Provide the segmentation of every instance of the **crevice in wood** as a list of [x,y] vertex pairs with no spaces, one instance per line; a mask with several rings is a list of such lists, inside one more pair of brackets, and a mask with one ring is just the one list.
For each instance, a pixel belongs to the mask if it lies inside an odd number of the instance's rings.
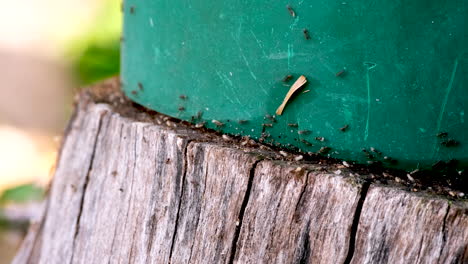
[[[149,231],[148,241],[146,247],[146,256],[145,263],[151,263],[150,260],[151,250],[153,246],[153,238],[155,234],[157,221],[157,218],[154,212],[154,207],[152,205],[152,209],[153,213],[151,215],[150,220],[148,225]],[[151,198],[149,199],[153,200],[154,198],[154,193],[155,191],[154,180],[153,183],[151,194]],[[145,130],[145,128],[143,128],[143,135],[146,135]],[[157,158],[155,161],[155,167],[157,163]],[[153,177],[157,177],[156,174],[158,172],[155,172],[155,176]]]
[[80,229],[80,225],[82,213],[87,189],[90,177],[90,174],[93,168],[94,160],[101,130],[103,121],[103,117],[107,114],[107,110],[100,115],[99,120],[97,131],[93,145],[93,148],[90,159],[90,163],[87,169],[87,172],[86,176],[84,180],[83,188],[77,219],[75,226],[75,231],[74,235],[71,249],[72,249],[70,261],[70,263],[73,263],[75,250],[75,245]]
[[[151,251],[153,247],[153,243],[156,232],[156,227],[158,220],[155,212],[155,208],[154,204],[158,202],[154,201],[157,200],[156,196],[157,186],[155,186],[155,182],[157,185],[157,178],[163,174],[163,166],[158,166],[160,162],[156,155],[156,157],[154,160],[155,171],[154,171],[151,190],[150,199],[153,204],[151,207],[151,212],[153,212],[150,218],[149,222],[146,223],[147,227],[149,230],[149,234],[147,239],[145,263],[151,263]],[[162,136],[161,135],[160,140],[161,145],[166,145],[166,137]],[[167,155],[167,153],[160,150],[156,150],[159,154]],[[143,129],[143,135],[149,135],[145,131],[146,126]],[[143,140],[146,138],[143,136]]]
[[[204,179],[204,187],[203,192],[201,196],[201,200],[204,200],[205,198],[206,189],[207,185],[208,173],[210,168],[209,165],[211,164],[207,163],[206,162],[206,167]],[[195,233],[199,230],[198,229],[200,218],[202,212],[202,208],[200,208],[200,209],[197,216],[196,222]],[[189,258],[187,263],[191,263],[192,254],[193,252],[193,248],[195,244],[193,241],[190,247],[190,253]]]
[[[366,171],[360,171],[358,176],[344,167],[340,177],[332,173],[336,168],[334,163],[315,164],[310,162],[287,163],[271,150],[254,145],[232,147],[208,130],[191,131],[188,126],[171,128],[147,123],[152,133],[141,133],[142,122],[152,122],[134,109],[135,118],[122,117],[107,105],[97,105],[90,98],[88,102],[80,101],[80,111],[67,141],[51,190],[52,201],[41,225],[30,231],[38,233],[22,251],[23,256],[16,263],[67,262],[125,262],[152,263],[216,263],[220,262],[259,263],[267,262],[296,263],[417,263],[463,263],[467,256],[466,237],[466,201],[451,203],[447,209],[447,202],[431,194],[413,194],[395,187],[366,184],[362,186],[361,177]],[[299,175],[294,169],[298,166],[311,167],[310,175]],[[63,212],[71,206],[73,212],[62,225]],[[270,159],[253,164],[259,155],[268,155]],[[99,117],[103,109],[110,109],[111,116]],[[204,144],[187,143],[188,137]],[[108,186],[120,189],[109,192],[105,191]],[[77,150],[84,138],[87,144]],[[114,131],[122,123],[123,131]],[[240,151],[253,156],[237,155]],[[223,163],[218,166],[221,156]],[[72,184],[73,190],[66,189]]]
[[[129,204],[126,217],[124,231],[126,228],[126,226],[128,222],[128,213],[130,210],[132,204],[133,196],[133,187],[135,179],[135,173],[137,162],[137,141],[135,138],[134,145],[134,158],[132,174],[132,178],[130,190],[130,195]],[[128,263],[133,263],[132,258],[133,258],[134,242],[135,235],[137,230],[135,225],[130,246],[129,261]]]
[[262,161],[262,159],[259,159],[253,163],[249,173],[249,178],[247,187],[241,206],[239,213],[238,220],[238,224],[236,228],[232,242],[231,249],[231,254],[230,254],[228,263],[233,264],[236,252],[237,246],[236,247],[239,237],[242,226],[244,214],[249,201],[250,196],[253,184],[254,177],[255,173],[258,163]]
[[358,226],[359,228],[359,222],[361,215],[364,203],[371,183],[369,181],[365,181],[362,185],[359,201],[358,201],[351,228],[348,253],[344,262],[344,264],[350,264],[354,255],[357,236]]
[[133,263],[136,262],[132,259],[134,259],[135,240],[136,234],[137,233],[137,229],[135,227],[132,235],[132,237],[131,246],[129,247],[131,247],[129,257],[129,262],[127,263]]
[[[300,251],[299,258],[297,261],[298,264],[304,264],[309,263],[310,253],[311,253],[310,248],[310,219],[309,219],[302,235],[302,239]],[[304,195],[307,189],[309,180],[309,173],[306,173],[305,178],[305,182],[303,186],[300,194],[294,209],[294,214],[289,225],[291,227],[293,226],[292,223],[296,217],[300,214],[300,211],[298,211],[298,208],[304,198]]]
[[309,235],[310,231],[310,221],[309,221],[304,231],[302,246],[302,249],[300,257],[298,264],[305,264],[309,263],[310,253],[311,253],[310,248],[310,239]]
[[[308,187],[309,173],[306,173],[306,176],[304,185],[302,189],[299,197],[295,206],[295,211],[294,209],[295,214],[295,216],[298,208],[298,207],[302,201],[307,188]],[[291,222],[294,220],[292,218]],[[289,225],[292,226],[291,224]]]
[[417,256],[415,262],[415,263],[419,263],[421,262],[420,259],[422,249],[424,244],[424,240],[425,236],[423,236],[420,243],[418,244],[420,244],[418,250]]
[[[154,213],[151,215],[149,227],[150,229],[148,243],[146,247],[146,252],[147,256],[146,257],[146,263],[151,263],[149,258],[151,254],[151,250],[153,245],[153,238],[155,234],[157,221],[156,215]],[[171,245],[171,250],[172,250],[172,243]],[[175,230],[174,233],[176,232]],[[176,224],[177,226],[177,223]]]
[[[43,234],[44,227],[48,217],[49,208],[51,200],[51,193],[53,181],[54,180],[50,181],[45,190],[45,197],[47,197],[45,204],[44,210],[40,219],[40,224],[37,230],[32,231],[30,230],[27,232],[34,232],[34,238],[30,247],[29,254],[27,258],[26,263],[37,263],[37,260],[41,258]],[[61,164],[62,154],[65,148],[65,143],[74,127],[78,119],[78,114],[81,110],[80,105],[77,101],[75,104],[75,108],[71,115],[69,120],[63,132],[63,135],[61,139],[60,144],[57,155],[55,159],[55,167],[53,170],[53,174],[55,175],[58,169]],[[25,254],[21,248],[20,250],[21,253],[16,256],[12,263],[16,264],[17,263],[16,259],[22,254]],[[98,139],[94,143],[95,145]],[[31,226],[34,223],[30,223]]]
[[[451,264],[464,264],[468,263],[468,244],[464,244],[466,245],[464,247],[460,247],[458,251],[455,253],[453,258],[450,263]],[[440,261],[439,262],[440,264]]]
[[179,202],[177,210],[175,223],[174,232],[172,238],[169,254],[169,259],[168,263],[171,263],[174,246],[178,228],[181,205],[182,205],[182,200],[184,192],[185,184],[187,172],[187,164],[189,159],[188,155],[188,151],[189,145],[193,142],[190,140],[188,140],[183,151],[184,165],[183,169],[183,173],[181,181],[181,190],[179,198]]
[[447,205],[447,209],[443,219],[442,230],[442,245],[440,249],[438,260],[438,263],[441,263],[441,259],[443,251],[447,242],[447,235],[446,224],[449,212],[451,207],[449,202]]

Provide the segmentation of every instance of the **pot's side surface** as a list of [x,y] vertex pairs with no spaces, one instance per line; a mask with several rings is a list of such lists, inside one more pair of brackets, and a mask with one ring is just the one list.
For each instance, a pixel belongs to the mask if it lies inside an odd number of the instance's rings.
[[[125,92],[133,100],[143,105],[169,115],[198,123],[206,122],[206,126],[226,133],[247,135],[258,139],[263,137],[265,142],[315,152],[326,146],[331,148],[328,154],[334,157],[367,163],[368,159],[403,168],[427,167],[440,160],[458,159],[460,168],[468,163],[468,123],[465,117],[468,97],[467,38],[468,5],[465,0],[442,1],[434,0],[332,1],[328,0],[258,1],[237,0],[233,1],[126,0],[124,4],[125,21],[122,60],[122,73]],[[274,115],[294,80],[304,74],[309,82],[287,105],[282,115],[271,121],[266,115]],[[294,79],[283,83],[283,77],[292,74]],[[370,147],[379,150],[369,156]],[[217,120],[224,124],[219,127],[211,120]],[[308,39],[303,29],[308,29]]]

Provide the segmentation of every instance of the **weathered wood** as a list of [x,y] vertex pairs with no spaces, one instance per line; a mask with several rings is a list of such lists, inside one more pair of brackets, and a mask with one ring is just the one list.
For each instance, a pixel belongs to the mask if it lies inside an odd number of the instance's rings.
[[442,230],[443,234],[442,238],[443,242],[440,254],[437,259],[441,263],[468,263],[468,207],[466,203],[449,203],[449,210],[444,219]]
[[171,263],[227,263],[233,252],[232,244],[234,239],[236,229],[239,223],[239,219],[242,203],[246,198],[252,169],[260,157],[237,150],[204,143],[193,143],[189,146],[187,158],[188,167],[181,204]]
[[43,206],[47,203],[43,203],[40,210],[41,213],[35,218],[30,220],[28,232],[23,241],[17,255],[16,255],[13,263],[37,263],[40,258],[40,251],[41,247],[40,243],[42,242],[41,235],[42,237],[43,223],[44,214],[47,210]]
[[356,249],[352,263],[460,263],[468,260],[468,212],[466,205],[458,204],[450,205],[446,200],[410,193],[393,188],[378,186],[372,186],[366,196],[365,202],[362,210],[357,234]]
[[443,198],[409,192],[392,187],[370,184],[357,178],[344,169],[337,176],[334,165],[323,166],[275,159],[276,153],[225,143],[221,140],[184,127],[171,128],[153,123],[147,114],[123,115],[118,108],[119,103],[106,103],[97,96],[83,93],[64,141],[42,221],[33,224],[25,241],[13,263],[463,263],[468,261],[468,207],[466,203],[452,203]]
[[76,236],[79,230],[80,218],[82,212],[83,200],[92,166],[99,134],[102,126],[102,118],[108,110],[106,106],[101,106],[85,108],[83,104],[83,108],[79,108],[76,114],[76,118],[72,121],[70,131],[65,141],[61,154],[60,160],[57,165],[53,185],[50,191],[48,203],[48,212],[45,214],[41,239],[40,257],[37,262],[40,263],[45,263],[52,260],[62,263],[69,263],[72,259]]
[[260,163],[256,170],[250,198],[242,223],[242,227],[235,260],[239,263],[342,263],[346,258],[349,246],[349,240],[354,216],[360,197],[362,185],[356,183],[352,184],[353,180],[331,174],[314,171],[312,166],[309,171],[294,172],[296,168],[285,164],[266,161]]

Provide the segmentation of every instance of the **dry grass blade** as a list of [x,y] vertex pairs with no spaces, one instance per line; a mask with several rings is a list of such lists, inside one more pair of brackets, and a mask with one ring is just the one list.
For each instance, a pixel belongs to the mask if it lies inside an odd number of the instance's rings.
[[278,108],[276,111],[277,116],[278,115],[282,115],[283,110],[293,94],[298,90],[305,84],[307,83],[307,80],[305,76],[301,75],[291,87],[284,99],[282,103]]

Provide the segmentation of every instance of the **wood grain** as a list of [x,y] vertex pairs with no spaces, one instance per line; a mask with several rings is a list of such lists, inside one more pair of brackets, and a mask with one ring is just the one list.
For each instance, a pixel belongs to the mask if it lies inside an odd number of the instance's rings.
[[255,174],[253,186],[250,198],[242,224],[240,238],[237,244],[237,251],[235,259],[237,263],[341,263],[345,260],[348,251],[351,229],[362,186],[358,184],[352,184],[350,179],[346,179],[340,176],[313,171],[295,172],[296,167],[270,161],[260,162]]
[[447,200],[415,194],[393,188],[372,185],[366,197],[361,214],[357,236],[355,253],[351,263],[466,263],[468,259],[466,254],[468,243],[468,218],[466,205],[451,205]]
[[113,104],[97,103],[93,97],[82,95],[66,134],[42,219],[32,224],[25,240],[13,263],[282,263],[467,263],[468,207],[466,202],[455,203],[439,197],[407,192],[394,187],[373,185],[353,176],[344,168],[339,175],[332,173],[336,168],[274,159],[280,155],[262,150],[242,147],[182,126],[171,128],[153,123],[151,117],[139,112],[144,118],[124,117]]
[[232,253],[232,246],[238,224],[242,204],[247,195],[251,171],[256,163],[261,157],[230,148],[225,148],[207,143],[194,143],[189,146],[187,158],[188,162],[188,167],[181,204],[171,263],[227,263]]

